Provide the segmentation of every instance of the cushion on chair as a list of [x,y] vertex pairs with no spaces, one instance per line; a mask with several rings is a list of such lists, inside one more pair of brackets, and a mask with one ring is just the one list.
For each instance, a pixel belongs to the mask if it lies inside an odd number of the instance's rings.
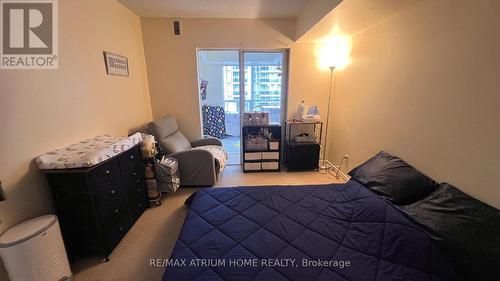
[[160,145],[170,154],[189,150],[191,149],[191,145],[185,136],[179,131],[178,131],[163,139],[159,140]]
[[148,124],[148,128],[151,132],[157,139],[162,148],[168,153],[174,153],[184,151],[191,149],[191,145],[185,136],[178,130],[178,126],[176,121],[174,117],[170,116],[165,116]]
[[154,121],[153,121],[148,124],[148,128],[155,137],[159,139],[163,139],[178,131],[178,125],[174,117],[170,116],[166,116]]

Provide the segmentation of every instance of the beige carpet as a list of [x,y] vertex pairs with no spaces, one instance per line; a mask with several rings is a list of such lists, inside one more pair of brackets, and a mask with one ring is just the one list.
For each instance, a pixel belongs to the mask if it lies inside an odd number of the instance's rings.
[[[181,188],[177,193],[164,196],[161,207],[154,207],[147,210],[134,225],[111,255],[109,262],[105,263],[96,258],[76,261],[72,266],[75,281],[152,281],[161,280],[164,268],[149,267],[150,258],[168,258],[175,243],[186,214],[186,209],[183,204],[186,198],[197,189],[191,188]],[[228,166],[217,185],[219,187],[250,185],[296,185],[329,183],[340,182],[330,175],[315,172],[271,173],[261,173],[243,174],[239,166]]]

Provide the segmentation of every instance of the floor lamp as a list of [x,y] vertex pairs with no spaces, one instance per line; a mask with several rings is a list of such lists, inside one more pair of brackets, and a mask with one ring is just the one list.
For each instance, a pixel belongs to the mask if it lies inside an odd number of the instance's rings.
[[[330,114],[331,101],[332,89],[334,92],[334,80],[333,82],[335,66],[330,66],[330,80],[329,89],[328,100],[327,111],[327,115],[325,123],[326,128],[325,131],[325,138],[323,147],[322,164],[321,169],[326,170],[326,173],[328,173],[330,168],[335,166],[330,162],[331,161],[326,160],[326,150],[328,137],[328,133]],[[337,174],[337,179],[338,177],[338,172]]]

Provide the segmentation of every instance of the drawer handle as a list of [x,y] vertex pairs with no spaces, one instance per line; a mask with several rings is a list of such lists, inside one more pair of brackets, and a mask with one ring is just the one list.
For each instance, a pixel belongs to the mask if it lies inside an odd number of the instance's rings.
[[114,213],[116,216],[119,212],[119,210],[117,209],[116,210],[115,208]]
[[122,227],[120,227],[119,230],[121,232],[125,229]]
[[114,195],[116,192],[115,188],[114,190],[113,188],[110,193],[112,194],[110,195]]
[[138,175],[137,174],[136,172],[132,172],[134,173],[132,174],[134,177]]
[[143,190],[141,188],[137,188],[137,192],[141,192]]
[[130,155],[130,159],[134,159],[134,155]]
[[106,170],[105,173],[107,175],[108,175],[112,172],[110,170]]
[[142,204],[140,204],[139,203],[138,208],[142,208]]
[[136,184],[139,184],[141,180],[139,178],[137,181],[136,179]]

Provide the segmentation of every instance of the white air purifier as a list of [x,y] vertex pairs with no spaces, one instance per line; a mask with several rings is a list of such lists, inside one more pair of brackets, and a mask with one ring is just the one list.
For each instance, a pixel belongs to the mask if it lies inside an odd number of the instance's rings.
[[0,238],[0,254],[8,274],[10,281],[58,281],[71,280],[72,276],[57,217],[53,215],[46,215],[26,221],[6,231]]

